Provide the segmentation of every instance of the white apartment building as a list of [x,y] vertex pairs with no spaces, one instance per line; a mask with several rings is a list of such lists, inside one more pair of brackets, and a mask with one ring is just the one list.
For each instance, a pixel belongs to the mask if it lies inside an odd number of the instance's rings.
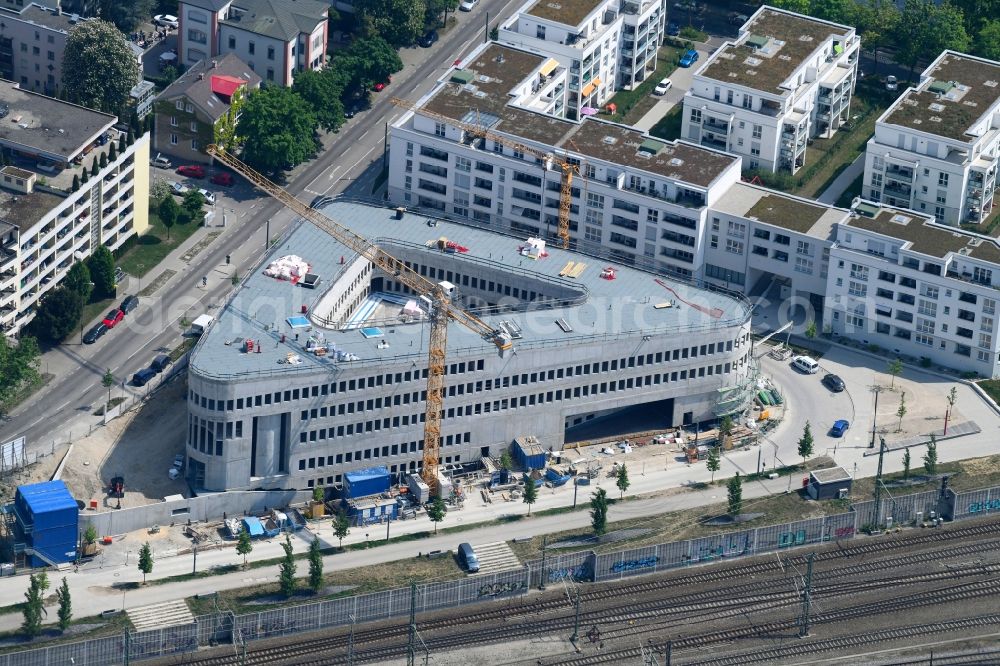
[[83,19],[76,14],[64,13],[59,7],[58,0],[54,0],[52,8],[33,2],[17,8],[0,8],[0,78],[18,82],[22,88],[52,96],[58,95],[62,85],[62,63],[68,32]]
[[556,238],[562,170],[556,165],[490,141],[474,140],[447,120],[484,124],[515,141],[579,164],[580,175],[573,180],[570,231],[573,247],[635,265],[692,278],[702,263],[702,234],[706,211],[730,185],[739,181],[740,158],[683,142],[665,142],[628,127],[589,118],[573,121],[545,114],[554,105],[549,92],[565,84],[567,71],[552,58],[493,43],[481,46],[455,68],[420,102],[418,111],[405,114],[391,126],[388,195],[398,205],[421,208],[521,235]]
[[849,117],[861,41],[852,28],[764,5],[743,25],[735,42],[727,42],[705,61],[694,74],[691,88],[685,93],[681,137],[690,141],[743,156],[746,169],[796,172],[807,163],[807,143],[814,137],[829,138]]
[[[145,134],[119,152],[120,133],[112,129],[118,118],[24,90],[9,82],[0,80],[0,115],[6,119],[0,126],[0,146],[7,165],[0,172],[0,330],[12,336],[31,320],[40,296],[57,285],[74,262],[88,256],[100,243],[115,251],[128,239],[148,229],[149,167],[149,136]],[[73,175],[80,175],[82,165],[89,167],[96,155],[109,152],[112,141],[116,147],[115,158],[74,192],[72,187]]]
[[856,200],[850,219],[837,225],[836,241],[831,250],[824,320],[833,332],[917,358],[924,357],[943,366],[988,377],[1000,377],[1000,349],[997,332],[997,304],[1000,299],[1000,246],[993,240],[933,223],[930,216]]
[[568,72],[568,85],[556,91],[552,114],[575,120],[602,106],[620,88],[630,88],[644,80],[656,67],[658,49],[663,37],[666,14],[663,0],[563,0],[559,2],[544,0],[530,0],[499,28],[498,42],[552,58]]
[[922,74],[918,86],[907,90],[877,121],[874,135],[867,143],[863,195],[869,199],[916,210],[934,216],[939,222],[953,226],[984,223],[992,212],[1000,141],[1000,63],[946,50]]
[[312,0],[180,0],[178,7],[178,55],[180,63],[187,68],[202,60],[231,53],[236,55],[265,81],[278,85],[291,86],[296,72],[325,67],[328,36],[328,12],[331,4]]

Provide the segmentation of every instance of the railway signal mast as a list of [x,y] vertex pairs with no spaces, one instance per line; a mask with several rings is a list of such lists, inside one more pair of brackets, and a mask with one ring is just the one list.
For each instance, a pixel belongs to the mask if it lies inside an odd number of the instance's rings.
[[422,478],[434,497],[439,493],[438,475],[448,324],[455,321],[487,341],[493,343],[501,354],[513,349],[512,340],[506,332],[494,328],[474,315],[453,304],[451,286],[446,283],[434,283],[366,238],[297,199],[288,192],[219,146],[212,144],[207,147],[206,152],[245,178],[253,185],[278,201],[294,213],[304,218],[332,236],[345,246],[371,262],[374,266],[412,290],[429,310],[430,328],[427,377]]

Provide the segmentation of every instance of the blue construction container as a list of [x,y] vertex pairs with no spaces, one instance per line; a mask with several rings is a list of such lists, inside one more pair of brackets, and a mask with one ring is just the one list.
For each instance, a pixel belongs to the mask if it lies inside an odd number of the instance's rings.
[[524,470],[535,469],[543,469],[546,465],[546,455],[544,450],[534,437],[516,438],[513,443],[514,458],[521,466]]
[[375,497],[363,497],[358,499],[343,500],[348,514],[353,525],[360,526],[397,519],[399,506],[395,499]]
[[377,495],[388,491],[390,486],[388,469],[384,466],[379,466],[345,473],[344,489],[346,498],[356,498]]
[[48,566],[75,561],[77,554],[79,519],[79,510],[76,502],[62,480],[19,486],[16,492],[14,506],[17,525],[16,551],[20,548],[29,556],[31,566]]

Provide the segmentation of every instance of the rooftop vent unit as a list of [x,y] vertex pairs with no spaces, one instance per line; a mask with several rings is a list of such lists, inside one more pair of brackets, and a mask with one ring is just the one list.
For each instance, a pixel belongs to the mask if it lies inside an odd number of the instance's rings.
[[940,112],[944,111],[945,107],[942,105],[938,103],[931,103],[928,108],[932,111],[936,112]]
[[492,80],[492,78],[486,75],[479,74],[476,78],[479,81],[483,83],[490,83]]
[[605,136],[602,140],[603,143],[609,145],[613,145],[617,143],[617,138],[616,138],[612,136]]
[[908,216],[900,214],[896,214],[891,217],[891,222],[898,224],[905,225],[912,221],[912,218]]
[[810,35],[806,35],[804,34],[799,36],[798,40],[804,42],[810,42],[814,41],[814,38]]
[[680,158],[674,157],[670,159],[669,163],[671,166],[678,167],[684,164],[684,160]]
[[934,122],[938,123],[942,122],[942,118],[939,116],[932,116],[928,119],[932,122]]
[[498,64],[501,64],[505,62],[505,59],[503,53],[499,53],[495,60]]
[[546,7],[557,11],[562,9],[562,5],[559,3],[554,2],[550,2],[546,4]]
[[966,100],[962,102],[963,105],[971,107],[975,107],[979,104],[975,101],[970,100]]
[[762,59],[751,56],[746,58],[744,62],[748,65],[752,67],[757,67],[762,64]]
[[998,84],[998,82],[994,80],[988,80],[983,83],[983,86],[984,85],[991,88],[996,88]]

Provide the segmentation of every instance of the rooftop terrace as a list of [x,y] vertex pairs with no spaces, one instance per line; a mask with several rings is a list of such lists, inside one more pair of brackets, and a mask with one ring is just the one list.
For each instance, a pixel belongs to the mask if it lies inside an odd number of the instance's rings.
[[574,27],[578,26],[589,14],[603,4],[606,0],[537,0],[528,10],[526,14],[542,19]]
[[923,74],[923,79],[918,89],[908,89],[883,116],[882,122],[898,125],[945,138],[968,143],[974,142],[978,137],[969,133],[980,118],[1000,101],[1000,63],[946,50]]
[[739,158],[697,146],[653,140],[647,147],[657,144],[656,152],[644,151],[644,156],[637,156],[639,146],[651,138],[637,130],[587,117],[582,122],[575,122],[508,105],[511,90],[538,69],[549,58],[493,43],[464,61],[462,69],[452,71],[446,81],[424,105],[427,110],[463,122],[480,123],[519,139],[562,148],[568,151],[703,186],[708,185]]
[[865,203],[854,207],[855,212],[860,214],[852,216],[844,223],[849,226],[870,231],[908,242],[912,251],[931,256],[942,258],[951,252],[958,252],[968,246],[973,237],[940,225],[934,224],[932,218],[921,216],[914,212]]
[[824,239],[831,237],[834,224],[845,220],[848,215],[847,211],[811,202],[775,191],[741,182],[730,187],[714,205],[714,209],[749,219],[753,219],[788,230]]
[[759,11],[743,26],[741,34],[736,43],[727,43],[708,60],[698,75],[728,83],[741,85],[773,95],[786,95],[790,90],[782,86],[799,66],[831,37],[840,37],[841,47],[853,28],[767,7]]
[[[483,315],[483,319],[496,328],[502,320],[513,322],[523,331],[523,338],[515,341],[515,348],[547,346],[564,351],[568,345],[592,343],[613,344],[621,335],[648,334],[674,334],[740,324],[750,315],[745,301],[668,279],[672,293],[654,281],[655,275],[619,265],[612,281],[599,276],[608,261],[550,247],[548,257],[531,261],[517,252],[525,238],[501,235],[484,229],[441,221],[433,228],[426,225],[426,216],[407,213],[398,221],[392,210],[337,200],[324,208],[325,213],[363,236],[375,239],[392,253],[394,247],[403,247],[410,256],[426,256],[428,264],[458,270],[496,271],[569,288],[585,297],[578,305]],[[321,333],[340,350],[358,356],[359,361],[337,362],[329,356],[318,357],[304,351],[307,329],[291,329],[285,318],[299,315],[304,304],[311,313],[356,255],[310,223],[301,223],[274,249],[269,259],[250,274],[232,301],[220,312],[215,323],[199,342],[191,361],[193,371],[206,376],[231,377],[336,370],[347,363],[371,364],[408,362],[425,363],[427,337],[423,323],[382,325],[383,336],[368,338],[358,329],[339,331],[322,328],[313,318],[311,334]],[[262,275],[267,262],[290,253],[302,256],[323,281],[313,291]],[[448,331],[449,353],[456,357],[496,352],[493,345],[455,323]],[[426,244],[443,236],[469,249],[465,254],[446,254]],[[237,339],[259,340],[261,353],[244,353]],[[577,278],[560,276],[571,261],[583,266]],[[289,353],[298,354],[303,363],[295,365],[284,363]],[[555,324],[561,318],[573,329],[566,333]],[[653,306],[673,301],[675,305],[658,309]],[[457,302],[462,303],[462,290],[459,286]],[[712,308],[722,312],[718,317],[711,315]]]

